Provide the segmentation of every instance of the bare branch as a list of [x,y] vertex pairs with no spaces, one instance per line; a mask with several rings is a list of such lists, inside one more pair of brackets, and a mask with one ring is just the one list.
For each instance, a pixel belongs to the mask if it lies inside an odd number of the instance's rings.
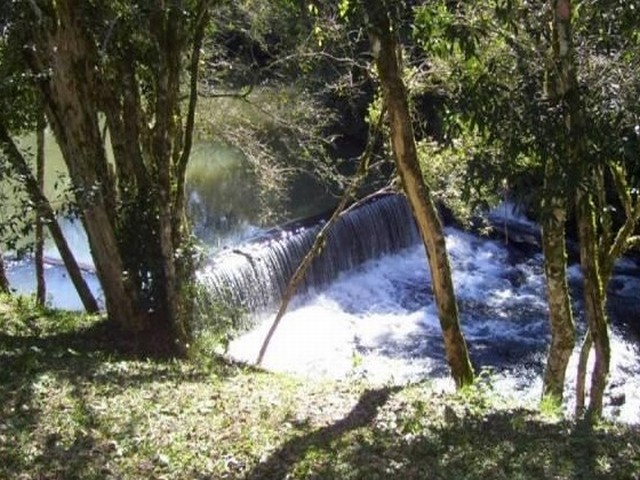
[[619,165],[611,164],[610,167],[616,186],[617,192],[624,207],[626,216],[625,222],[618,231],[611,245],[608,249],[606,257],[602,263],[602,280],[605,284],[612,274],[614,261],[621,256],[629,247],[638,243],[632,235],[640,219],[640,202],[633,202],[626,180],[625,169]]
[[385,115],[385,111],[383,109],[374,127],[370,130],[368,142],[363,153],[360,158],[360,162],[358,170],[350,185],[346,189],[339,203],[331,217],[323,226],[317,235],[312,246],[300,263],[290,280],[282,299],[280,307],[257,356],[257,365],[261,364],[270,342],[288,307],[290,301],[299,285],[303,279],[314,258],[321,253],[329,231],[339,219],[347,204],[355,193],[362,180],[365,178],[369,162],[372,156],[378,134],[381,130]]
[[254,88],[254,85],[250,85],[243,90],[238,92],[220,92],[204,91],[200,90],[197,95],[207,98],[232,98],[247,101],[249,96],[252,92]]
[[195,122],[195,114],[198,96],[198,79],[200,56],[205,30],[209,17],[208,0],[201,0],[198,5],[198,11],[196,23],[196,30],[194,34],[190,67],[190,86],[189,101],[184,136],[184,146],[178,164],[178,178],[183,179],[191,151],[193,142],[193,133]]

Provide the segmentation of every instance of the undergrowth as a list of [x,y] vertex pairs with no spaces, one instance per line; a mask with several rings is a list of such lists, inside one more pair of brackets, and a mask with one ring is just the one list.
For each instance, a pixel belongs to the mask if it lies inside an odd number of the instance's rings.
[[209,362],[139,359],[119,349],[102,318],[37,309],[30,301],[0,297],[0,478],[41,479],[219,479],[230,478],[263,479],[302,478],[351,479],[477,479],[604,478],[637,479],[640,474],[640,431],[635,427],[612,424],[585,425],[506,402],[491,388],[490,379],[482,378],[475,386],[457,393],[443,392],[428,382],[404,387],[368,385],[364,382],[311,381],[267,373],[216,359]]

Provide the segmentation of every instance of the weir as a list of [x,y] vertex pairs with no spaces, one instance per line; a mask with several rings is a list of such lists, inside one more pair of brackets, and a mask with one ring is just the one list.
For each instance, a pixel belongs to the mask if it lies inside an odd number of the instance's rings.
[[[281,299],[290,279],[304,256],[310,249],[323,222],[312,225],[295,223],[270,231],[244,245],[218,253],[200,272],[200,278],[216,298],[222,298],[228,303],[250,312],[258,311],[270,306]],[[297,292],[302,293],[310,289],[327,285],[341,273],[382,255],[397,252],[416,243],[419,237],[410,208],[405,198],[401,195],[389,194],[370,201],[348,212],[340,218],[328,233],[326,242],[321,252],[314,260]]]

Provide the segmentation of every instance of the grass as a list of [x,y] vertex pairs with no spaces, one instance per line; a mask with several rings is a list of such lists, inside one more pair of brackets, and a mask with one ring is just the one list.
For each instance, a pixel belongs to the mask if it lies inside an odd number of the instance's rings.
[[585,425],[561,419],[557,416],[507,405],[481,386],[454,394],[438,392],[427,384],[403,387],[373,387],[364,383],[309,381],[263,372],[225,362],[172,361],[136,358],[126,351],[100,318],[37,309],[28,301],[0,297],[0,478],[39,479],[225,479],[325,478],[330,479],[441,479],[640,478],[640,429],[616,424]]

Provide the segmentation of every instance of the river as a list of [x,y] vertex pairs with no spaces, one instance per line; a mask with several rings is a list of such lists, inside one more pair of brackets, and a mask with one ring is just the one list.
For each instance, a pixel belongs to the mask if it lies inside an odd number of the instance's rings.
[[[275,336],[263,362],[267,369],[316,378],[364,378],[375,383],[404,383],[428,379],[446,389],[451,389],[424,251],[414,233],[409,242],[400,242],[389,250],[372,251],[371,258],[361,258],[343,271],[336,270],[321,283],[308,285],[294,300]],[[519,402],[535,403],[540,395],[543,366],[549,339],[541,252],[476,236],[453,227],[447,229],[447,245],[450,253],[462,325],[476,370],[490,374],[492,389]],[[277,242],[243,245],[245,239],[263,232],[253,210],[244,201],[250,193],[232,186],[240,182],[242,164],[233,158],[234,152],[224,151],[212,160],[210,146],[202,145],[195,150],[190,183],[190,207],[201,237],[209,244],[213,258],[240,259],[255,266],[259,249],[274,248],[277,263],[291,247]],[[610,310],[612,318],[612,372],[606,396],[605,415],[625,422],[640,423],[640,366],[638,346],[638,307],[640,303],[640,267],[633,260],[625,259],[619,262],[610,288]],[[228,355],[237,360],[253,362],[275,311],[275,302],[264,301],[253,317],[254,327],[229,344]],[[78,309],[82,307],[63,269],[56,264],[56,250],[49,246],[46,255],[52,259],[46,270],[50,304],[58,308]],[[350,239],[364,249],[386,229],[393,238],[400,224],[406,224],[395,210],[386,215],[397,222],[384,227],[353,224],[347,234],[338,235],[335,247],[348,252]],[[33,291],[33,267],[29,259],[9,264],[9,278],[13,287],[22,294]],[[65,229],[80,263],[92,264],[80,225],[66,222]],[[579,331],[584,333],[579,266],[571,265],[570,276]],[[577,348],[570,361],[566,409],[572,409]],[[100,297],[99,286],[89,268],[85,273],[94,292]],[[330,266],[341,263],[341,254],[333,254]],[[211,278],[214,271],[203,269],[201,279]],[[518,217],[510,219],[536,229],[528,221]],[[254,287],[237,287],[256,290],[259,283],[252,280]],[[204,171],[209,172],[206,181],[201,178]],[[227,191],[218,185],[230,185]]]

